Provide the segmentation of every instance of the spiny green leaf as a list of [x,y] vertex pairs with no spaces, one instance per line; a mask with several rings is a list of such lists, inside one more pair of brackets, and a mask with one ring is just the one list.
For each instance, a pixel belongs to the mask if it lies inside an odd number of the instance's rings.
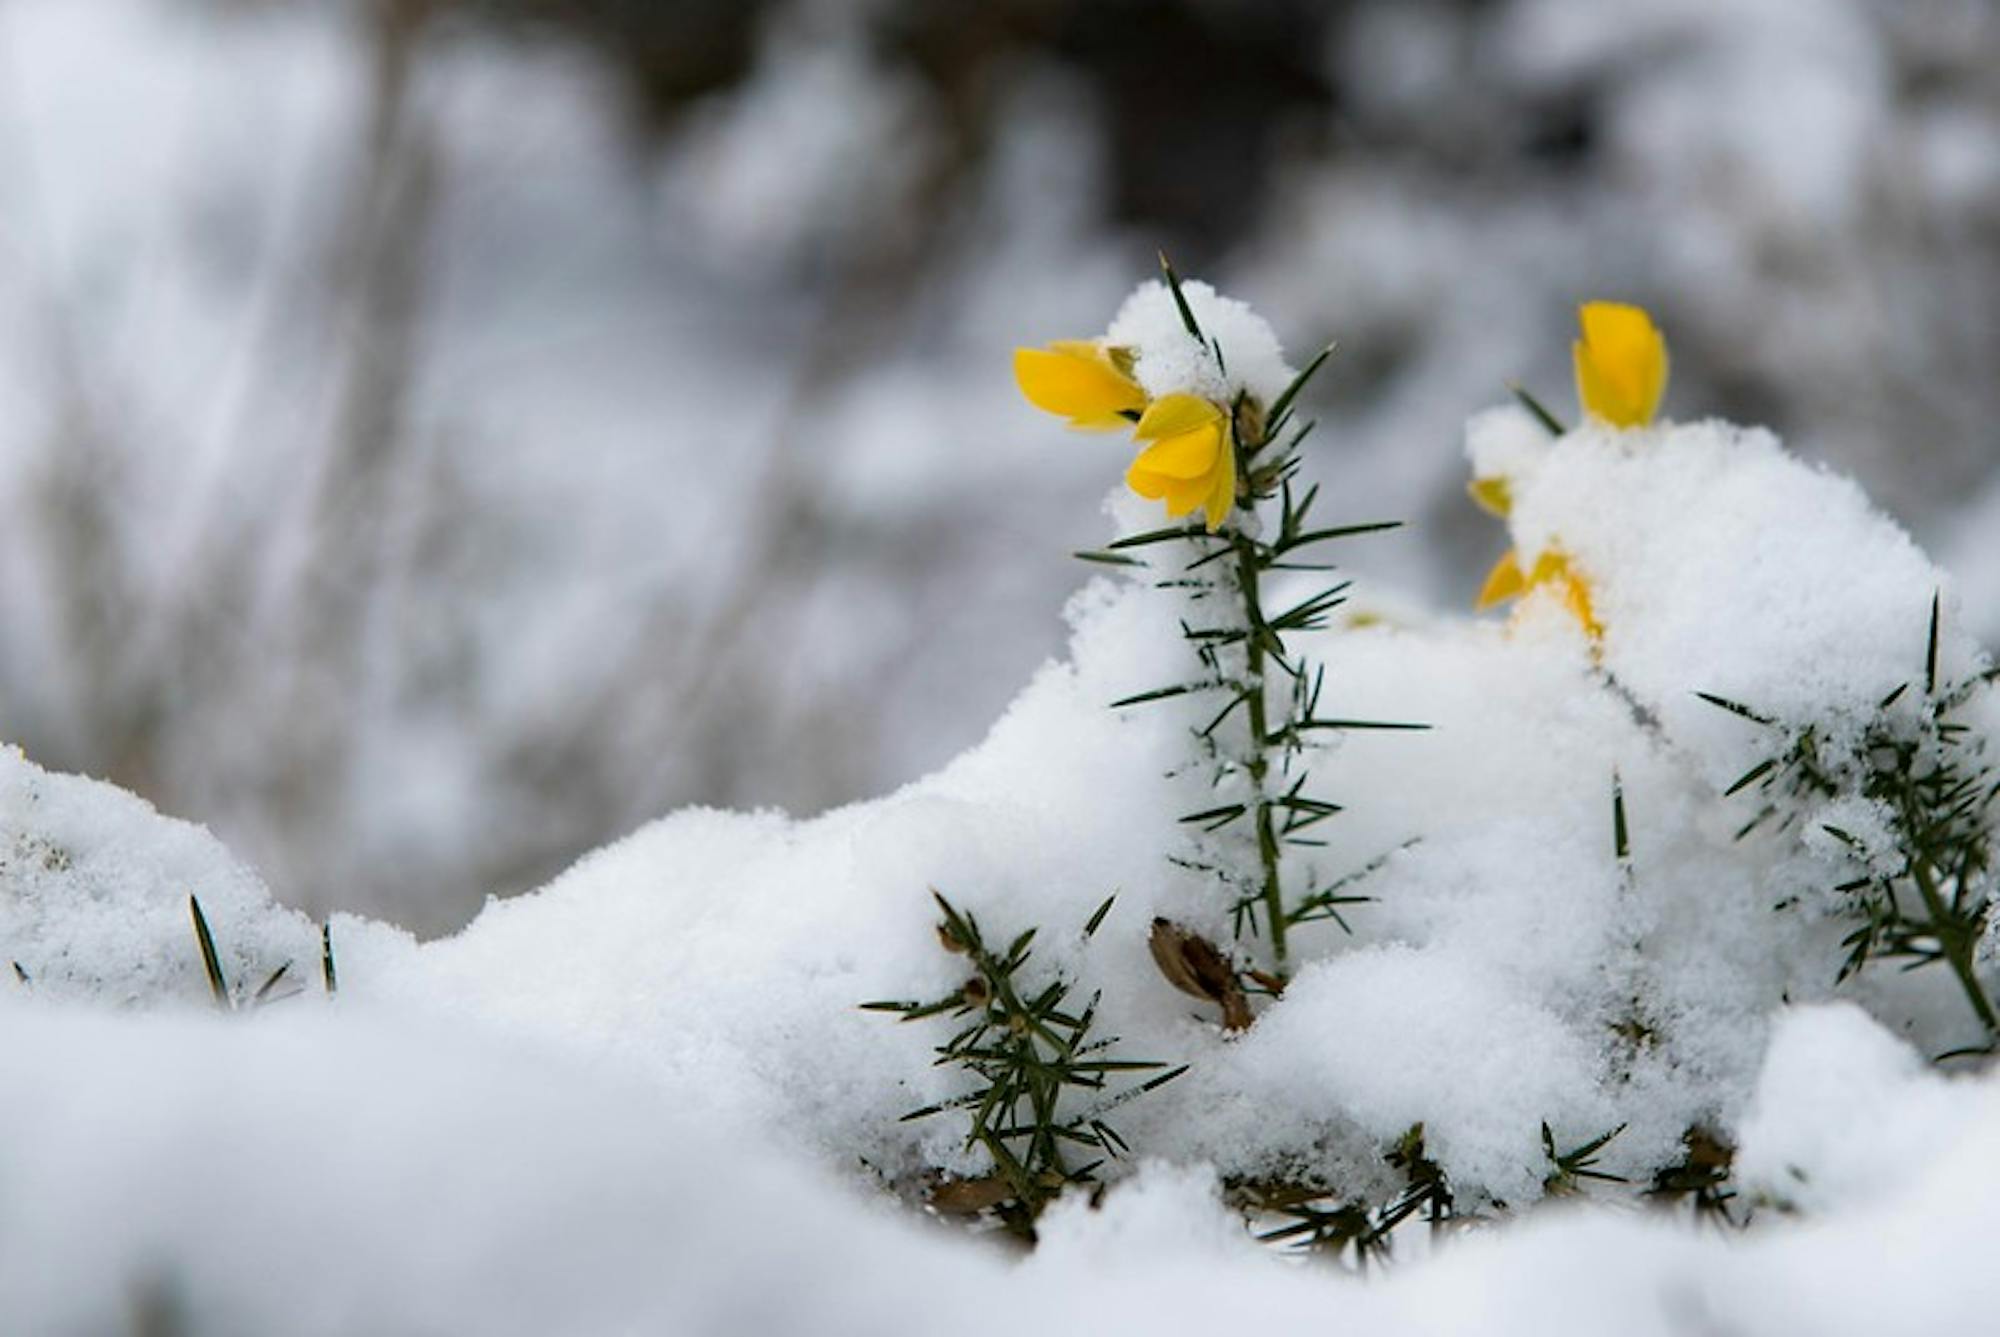
[[1772,757],[1759,763],[1741,776],[1724,791],[1724,797],[1733,796],[1775,770],[1780,762]]
[[190,912],[204,968],[215,1004],[226,1011],[231,1007],[228,985],[224,977],[213,937],[198,900],[192,893],[189,897]]
[[1930,609],[1926,657],[1926,695],[1934,697],[1937,691],[1937,683],[1940,617],[1940,593],[1934,591]]
[[1083,935],[1088,938],[1093,936],[1112,908],[1116,897],[1116,893],[1106,898],[1089,919],[1083,929]]
[[1706,703],[1761,725],[1772,726],[1777,722],[1773,719],[1737,702],[1707,692],[1697,691],[1695,695]]
[[1303,731],[1383,730],[1390,731],[1427,731],[1433,727],[1425,723],[1381,721],[1339,718],[1301,720],[1295,727]]
[[1326,362],[1335,350],[1336,342],[1328,342],[1292,380],[1271,407],[1268,416],[1272,433],[1277,430],[1276,425],[1283,417],[1304,387]]
[[1539,399],[1518,382],[1509,381],[1506,386],[1516,398],[1540,423],[1551,435],[1560,437],[1569,430],[1543,405]]
[[1384,521],[1325,528],[1296,535],[1276,545],[1275,551],[1281,554],[1311,544],[1365,534],[1394,530],[1402,527],[1402,521]]
[[1180,684],[1140,693],[1111,702],[1109,708],[1118,709],[1149,702],[1171,698],[1215,686],[1215,684]]
[[[270,997],[273,990],[288,972],[291,963],[287,961],[276,968],[266,979],[253,995],[253,1003],[262,1004],[271,1001]],[[292,992],[297,993],[296,988]]]
[[1616,859],[1622,863],[1629,860],[1631,851],[1622,781],[1614,771],[1613,798],[1614,850]]
[[1106,545],[1109,550],[1116,551],[1177,540],[1226,540],[1225,535],[1209,533],[1203,526],[1178,525],[1117,539]]
[[1158,255],[1159,264],[1187,333],[1199,341],[1207,342],[1183,293],[1181,280],[1163,249]]

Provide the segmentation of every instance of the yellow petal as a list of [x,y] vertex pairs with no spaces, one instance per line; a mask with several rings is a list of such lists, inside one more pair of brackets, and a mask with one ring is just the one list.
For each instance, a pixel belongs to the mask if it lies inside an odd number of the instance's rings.
[[1134,430],[1138,440],[1151,443],[1135,458],[1127,473],[1127,484],[1141,496],[1165,501],[1169,517],[1178,518],[1200,508],[1211,533],[1223,526],[1236,501],[1236,461],[1228,417],[1219,406],[1198,396],[1177,392],[1151,402]]
[[1136,459],[1128,469],[1126,479],[1128,487],[1141,497],[1153,500],[1165,498],[1168,487],[1179,481],[1142,468]]
[[1592,641],[1600,640],[1603,635],[1603,628],[1594,615],[1594,608],[1588,584],[1582,577],[1572,575],[1566,582],[1563,591],[1563,600],[1566,607]]
[[1586,414],[1616,427],[1634,426],[1639,422],[1634,409],[1604,375],[1599,365],[1591,357],[1580,340],[1573,343],[1573,359],[1579,400]]
[[1635,427],[1652,421],[1668,379],[1668,357],[1664,338],[1643,308],[1611,302],[1588,302],[1579,309],[1579,320],[1583,336],[1572,345],[1579,399],[1585,412],[1615,427]]
[[1202,428],[1221,423],[1224,415],[1221,409],[1211,402],[1196,395],[1176,392],[1159,398],[1146,407],[1135,429],[1135,435],[1142,440],[1155,440],[1187,434]]
[[1541,553],[1537,558],[1527,576],[1527,583],[1530,587],[1562,581],[1570,576],[1569,562],[1566,554],[1559,549],[1552,548]]
[[1596,619],[1588,580],[1573,568],[1566,555],[1557,549],[1550,549],[1540,554],[1526,580],[1527,588],[1549,588],[1554,592],[1592,641],[1602,638],[1604,626]]
[[1220,451],[1221,459],[1214,475],[1214,484],[1204,504],[1208,532],[1214,533],[1221,527],[1234,507],[1237,481],[1233,443],[1225,440]]
[[1208,479],[1217,466],[1217,457],[1221,450],[1223,435],[1219,422],[1176,435],[1161,438],[1142,452],[1134,464],[1148,472],[1179,479]]
[[1136,459],[1127,472],[1126,482],[1136,494],[1149,499],[1166,501],[1171,517],[1184,515],[1203,504],[1211,487],[1211,481],[1206,477],[1188,479],[1160,473],[1145,468]]
[[1501,556],[1487,576],[1475,600],[1475,610],[1480,611],[1518,597],[1528,587],[1516,554],[1511,549]]
[[1129,425],[1127,414],[1139,413],[1147,405],[1143,390],[1118,368],[1108,350],[1088,341],[1059,341],[1044,349],[1016,348],[1013,367],[1022,394],[1036,407],[1069,419],[1069,426],[1086,430],[1115,430]]
[[1156,496],[1165,501],[1168,517],[1177,519],[1189,514],[1204,504],[1208,485],[1205,480],[1189,480],[1166,479]]
[[1468,485],[1468,493],[1473,501],[1483,509],[1494,515],[1504,518],[1510,514],[1512,503],[1510,484],[1505,477],[1474,478]]

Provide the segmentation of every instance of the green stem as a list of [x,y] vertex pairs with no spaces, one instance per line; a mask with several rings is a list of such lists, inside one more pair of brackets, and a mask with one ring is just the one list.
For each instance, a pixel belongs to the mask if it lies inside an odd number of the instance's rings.
[[1990,1040],[2000,1040],[2000,1017],[1978,980],[1972,961],[1973,943],[1947,905],[1933,878],[1928,860],[1920,856],[1912,861],[1912,874],[1930,917],[1932,930],[1938,938],[1941,950],[1972,1007],[1987,1031]]
[[[1266,652],[1264,640],[1268,633],[1261,607],[1259,585],[1261,572],[1254,543],[1238,532],[1231,537],[1237,556],[1237,580],[1247,627],[1245,697],[1251,743],[1245,761],[1254,791],[1256,832],[1262,875],[1262,897],[1271,937],[1274,974],[1283,979],[1287,974],[1287,920],[1280,877],[1280,851],[1266,785],[1270,765],[1266,753],[1269,735],[1264,677]],[[1254,500],[1243,507],[1254,514]]]

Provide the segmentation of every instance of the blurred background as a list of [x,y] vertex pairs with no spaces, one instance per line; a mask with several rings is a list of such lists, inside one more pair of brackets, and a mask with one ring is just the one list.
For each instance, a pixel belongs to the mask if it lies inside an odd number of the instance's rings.
[[695,803],[814,811],[909,781],[972,744],[1063,636],[1061,605],[1089,572],[1065,554],[1100,541],[1123,448],[1063,432],[1016,400],[1010,346],[1097,332],[1164,245],[1182,268],[1258,305],[1297,355],[1335,336],[1343,350],[1317,382],[1314,467],[1331,517],[1412,522],[1346,555],[1376,589],[1463,608],[1499,543],[1464,497],[1459,425],[1518,377],[1567,409],[1574,303],[1601,295],[1650,305],[1674,349],[1667,413],[1767,422],[1804,455],[1853,473],[1955,571],[1983,636],[2000,640],[2000,18],[1991,0],[567,0],[0,0],[0,733],[45,765],[108,777],[216,830],[304,909],[357,908],[436,934],[673,806]]

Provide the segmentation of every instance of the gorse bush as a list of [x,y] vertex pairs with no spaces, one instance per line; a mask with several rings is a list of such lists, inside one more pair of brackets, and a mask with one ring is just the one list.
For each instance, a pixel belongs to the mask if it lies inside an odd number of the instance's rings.
[[[1325,349],[1270,396],[1281,375],[1273,340],[1249,312],[1198,287],[1217,329],[1205,331],[1175,273],[1166,267],[1164,284],[1142,289],[1115,323],[1108,343],[1068,341],[1016,352],[1015,372],[1028,399],[1086,429],[1129,423],[1144,448],[1129,466],[1126,482],[1141,497],[1163,501],[1170,520],[1198,513],[1202,521],[1122,537],[1091,557],[1151,574],[1185,602],[1178,626],[1198,671],[1113,703],[1117,709],[1171,700],[1210,713],[1191,733],[1190,767],[1207,775],[1216,802],[1178,818],[1194,832],[1181,865],[1212,879],[1222,894],[1237,938],[1260,936],[1267,943],[1266,968],[1254,977],[1266,989],[1280,988],[1290,969],[1288,934],[1298,924],[1339,915],[1352,898],[1333,885],[1287,889],[1284,851],[1316,846],[1315,827],[1340,809],[1312,792],[1306,762],[1319,733],[1363,727],[1408,727],[1338,718],[1322,710],[1324,674],[1310,670],[1287,639],[1322,628],[1344,601],[1345,582],[1310,587],[1280,607],[1267,607],[1266,588],[1275,572],[1326,572],[1317,558],[1326,543],[1393,524],[1313,527],[1317,486],[1294,489],[1312,422],[1295,422],[1298,396],[1333,351]],[[1231,375],[1225,341],[1249,364]],[[1170,369],[1143,384],[1136,376],[1162,362]]]
[[[927,1027],[949,1012],[962,1027],[936,1050],[966,1081],[917,1113],[968,1120],[959,1154],[912,1180],[940,1210],[987,1212],[1022,1233],[1063,1188],[1111,1176],[1131,1156],[1205,1162],[1263,1239],[1371,1261],[1405,1228],[1496,1220],[1551,1196],[1649,1200],[1741,1226],[1774,1187],[1734,1182],[1734,1149],[1771,1022],[1785,1005],[1848,995],[1953,1063],[1990,1056],[2000,1029],[1987,972],[1997,770],[1987,759],[1993,670],[1949,622],[1948,581],[1848,483],[1798,463],[1764,432],[1659,419],[1670,371],[1666,339],[1643,309],[1604,301],[1580,308],[1574,427],[1528,388],[1469,424],[1470,498],[1508,526],[1508,547],[1479,587],[1478,609],[1511,608],[1503,622],[1427,617],[1335,574],[1328,559],[1338,541],[1397,528],[1338,485],[1339,454],[1319,450],[1304,402],[1333,349],[1295,369],[1250,309],[1167,270],[1134,293],[1103,336],[1017,350],[1013,369],[1025,398],[1078,430],[1131,435],[1127,488],[1166,513],[1116,501],[1117,536],[1079,555],[1110,573],[1078,601],[1079,653],[1131,687],[1098,703],[1122,722],[1102,743],[1160,771],[1132,779],[1167,803],[1148,886],[1099,887],[1151,912],[1106,923],[1100,913],[1047,981],[1017,985],[1026,954],[985,948],[969,909],[945,904],[947,946],[971,954],[973,977],[938,1002],[884,1005]],[[1084,1031],[1111,1013],[1133,1050],[1112,1060]],[[1130,1105],[1120,1134],[1098,1126],[1107,1100]],[[1006,929],[1022,949],[1038,929],[1015,912]],[[1101,1152],[1082,1173],[1060,1155],[1075,1147]],[[1834,560],[1860,576],[1839,590],[1825,576]],[[1946,1021],[1939,991],[1970,1005]]]

